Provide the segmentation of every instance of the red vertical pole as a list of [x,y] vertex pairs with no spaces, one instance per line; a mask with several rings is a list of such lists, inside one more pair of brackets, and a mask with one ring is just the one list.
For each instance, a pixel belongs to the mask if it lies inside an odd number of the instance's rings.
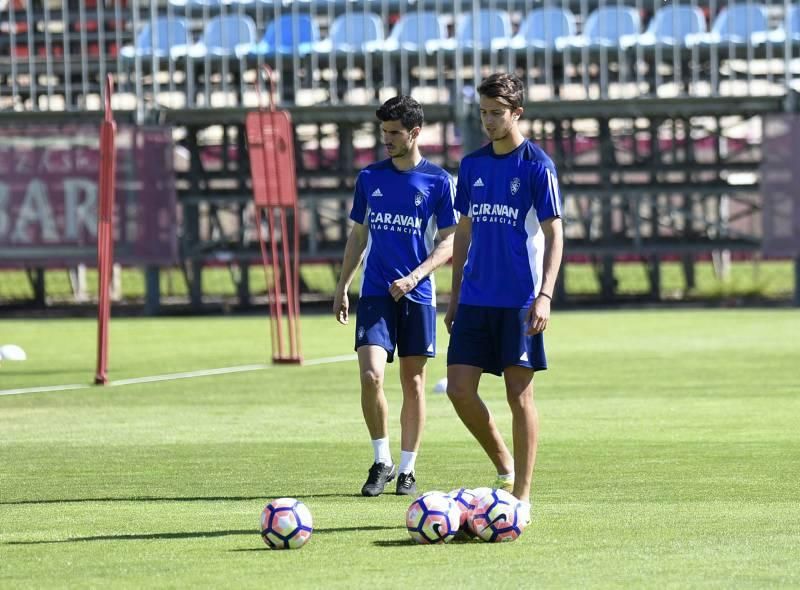
[[286,220],[287,210],[282,207],[278,209],[281,216],[282,241],[283,251],[283,267],[285,271],[287,302],[287,310],[289,334],[289,338],[290,356],[297,357],[296,324],[294,298],[294,277],[293,268],[289,255],[288,232],[288,225]]
[[108,74],[105,85],[105,116],[101,125],[100,142],[100,154],[98,220],[97,233],[98,239],[98,340],[95,384],[104,384],[108,383],[108,359],[110,311],[110,292],[113,263],[113,218],[115,187],[115,141],[116,127],[111,106],[111,97],[113,89],[112,77]]
[[265,284],[270,312],[270,333],[272,345],[272,351],[277,350],[277,330],[273,319],[276,313],[275,306],[275,302],[273,298],[270,294],[269,277],[267,273],[268,265],[268,257],[265,240],[262,234],[262,228],[263,210],[260,206],[256,205],[255,210],[256,221],[262,259],[262,263],[264,270]]
[[301,352],[302,348],[301,337],[300,314],[300,296],[299,273],[299,228],[298,209],[296,204],[292,209],[293,213],[294,236],[293,234],[294,252],[294,306],[296,321],[296,336],[297,348],[293,356],[298,359],[301,359]]

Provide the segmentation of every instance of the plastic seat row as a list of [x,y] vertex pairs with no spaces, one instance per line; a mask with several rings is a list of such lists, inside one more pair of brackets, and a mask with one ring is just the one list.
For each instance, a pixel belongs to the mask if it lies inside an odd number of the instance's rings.
[[563,51],[583,49],[649,47],[659,45],[689,47],[748,43],[754,45],[800,41],[800,5],[791,6],[781,26],[774,30],[769,30],[766,7],[749,3],[729,6],[719,13],[708,32],[703,14],[698,8],[679,4],[668,5],[658,10],[642,34],[640,13],[631,7],[618,6],[597,8],[588,16],[581,34],[577,34],[575,16],[567,10],[549,7],[532,10],[522,22],[517,33],[513,35],[509,13],[501,10],[483,10],[465,13],[456,29],[455,37],[448,38],[444,22],[436,12],[414,11],[403,14],[386,38],[382,19],[378,15],[362,11],[342,14],[333,21],[327,39],[321,39],[318,23],[310,14],[284,14],[269,23],[262,38],[257,39],[255,22],[247,15],[218,15],[209,20],[197,42],[193,42],[185,19],[160,17],[144,26],[137,37],[135,46],[123,48],[123,57],[196,58],[230,56],[241,58],[252,56],[326,54],[410,51],[426,53],[479,50],[553,49]]

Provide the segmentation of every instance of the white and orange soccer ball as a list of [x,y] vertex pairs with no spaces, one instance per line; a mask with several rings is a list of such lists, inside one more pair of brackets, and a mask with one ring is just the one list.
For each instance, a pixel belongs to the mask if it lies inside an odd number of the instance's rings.
[[475,505],[471,508],[469,516],[470,527],[477,537],[488,542],[507,542],[517,540],[526,524],[523,513],[523,508],[518,499],[511,494],[501,489],[495,489],[484,495],[476,501]]
[[470,490],[472,494],[467,511],[467,515],[466,524],[463,530],[467,534],[474,537],[476,534],[472,526],[472,522],[469,516],[470,512],[476,505],[481,498],[488,494],[492,493],[495,489],[487,487],[477,487]]
[[425,493],[416,499],[409,507],[406,514],[406,524],[409,534],[414,541],[421,544],[437,544],[446,543],[453,539],[459,529],[461,511],[450,496],[441,492]]
[[448,496],[451,497],[460,511],[460,526],[461,530],[465,530],[467,526],[468,520],[469,512],[476,500],[475,494],[473,490],[466,488],[458,488],[449,492]]
[[279,498],[268,503],[261,513],[261,536],[265,543],[272,549],[297,549],[303,546],[311,537],[313,530],[313,523],[311,514],[305,503],[293,498]]

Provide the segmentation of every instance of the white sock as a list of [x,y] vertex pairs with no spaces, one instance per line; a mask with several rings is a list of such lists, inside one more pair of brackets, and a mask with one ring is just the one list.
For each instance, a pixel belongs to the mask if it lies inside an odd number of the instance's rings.
[[399,472],[407,474],[412,473],[414,470],[417,453],[408,451],[401,450],[401,460],[400,465]]
[[388,466],[392,465],[392,462],[389,444],[389,437],[378,439],[374,439],[371,441],[374,449],[374,463],[382,463]]
[[499,474],[498,473],[497,478],[504,481],[513,481],[515,478],[515,472],[513,471],[507,474]]

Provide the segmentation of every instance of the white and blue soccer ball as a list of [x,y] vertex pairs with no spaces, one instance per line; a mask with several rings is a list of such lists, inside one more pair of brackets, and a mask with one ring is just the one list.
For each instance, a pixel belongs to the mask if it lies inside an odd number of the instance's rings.
[[313,523],[311,514],[305,503],[293,498],[278,498],[267,504],[261,514],[261,536],[265,543],[272,549],[298,549],[307,543],[313,533]]
[[461,515],[461,511],[450,496],[441,492],[425,493],[412,502],[406,513],[406,524],[409,534],[414,541],[421,544],[437,544],[446,543],[453,539],[459,530]]
[[23,361],[27,359],[27,356],[25,352],[20,346],[13,344],[6,344],[1,346],[0,347],[0,361],[4,360],[11,361]]
[[494,489],[489,493],[477,499],[470,511],[469,516],[470,527],[476,536],[486,542],[507,542],[516,540],[521,534],[526,524],[523,506],[516,497],[502,489]]
[[469,512],[476,500],[475,494],[472,489],[464,488],[458,488],[449,492],[448,496],[451,497],[456,504],[460,511],[460,529],[466,531],[468,526],[468,522]]

